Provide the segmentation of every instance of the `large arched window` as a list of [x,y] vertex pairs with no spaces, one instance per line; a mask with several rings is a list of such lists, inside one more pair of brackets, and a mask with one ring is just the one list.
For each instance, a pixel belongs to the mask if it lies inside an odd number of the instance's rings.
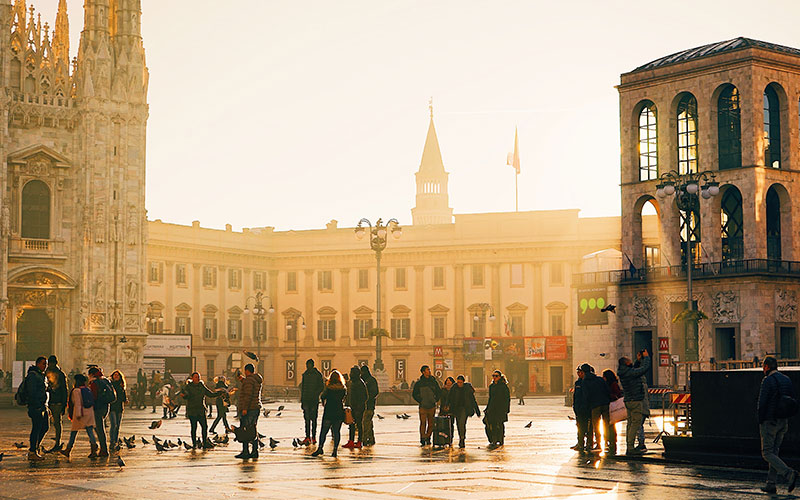
[[50,191],[47,185],[43,181],[34,180],[27,183],[23,188],[22,192],[21,215],[21,234],[22,238],[44,239],[49,239],[50,235]]
[[690,94],[685,94],[680,100],[677,107],[678,171],[681,175],[692,172],[697,172],[697,103],[695,98]]
[[728,186],[721,198],[721,227],[722,261],[741,260],[744,254],[743,249],[743,232],[742,197],[740,192],[735,186]]
[[741,167],[741,131],[740,114],[741,116],[739,94],[737,88],[732,85],[727,85],[721,93],[718,102],[718,132],[719,154],[719,170]]
[[767,191],[766,203],[767,259],[781,260],[782,256],[781,219],[781,204],[779,195],[776,188],[772,187]]
[[774,168],[780,168],[781,158],[781,141],[780,106],[778,96],[772,84],[765,89],[763,97],[764,117],[764,148],[765,162],[766,166]]
[[640,181],[652,180],[658,178],[657,151],[657,125],[656,106],[648,100],[639,114],[639,120],[638,124],[639,134],[638,148],[639,158]]

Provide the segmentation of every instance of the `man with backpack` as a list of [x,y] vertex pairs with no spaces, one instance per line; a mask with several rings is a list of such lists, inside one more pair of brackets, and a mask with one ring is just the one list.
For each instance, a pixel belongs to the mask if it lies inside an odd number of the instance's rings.
[[788,420],[798,413],[798,404],[792,382],[787,376],[779,372],[776,358],[768,355],[764,360],[762,367],[765,375],[761,385],[758,403],[758,416],[761,441],[762,456],[769,465],[769,470],[766,484],[760,490],[770,494],[776,494],[776,481],[779,477],[785,479],[788,483],[788,492],[793,492],[798,478],[798,471],[790,468],[779,458],[779,451],[783,440],[788,429]]
[[47,358],[38,356],[35,365],[29,367],[28,372],[18,390],[15,398],[17,403],[28,408],[28,413],[32,426],[30,436],[28,460],[33,461],[40,461],[45,458],[39,453],[41,443],[49,428],[47,405],[47,392],[44,373],[47,366]]
[[441,394],[441,389],[436,379],[432,375],[429,365],[424,365],[420,368],[421,376],[414,386],[412,393],[412,397],[419,404],[420,427],[420,442],[421,446],[430,445],[437,402],[440,398]]
[[100,447],[99,457],[109,457],[109,450],[105,428],[105,420],[109,412],[110,404],[116,400],[116,393],[110,381],[104,377],[102,371],[99,367],[93,366],[89,371],[90,383],[89,387],[95,399],[94,407],[95,427]]

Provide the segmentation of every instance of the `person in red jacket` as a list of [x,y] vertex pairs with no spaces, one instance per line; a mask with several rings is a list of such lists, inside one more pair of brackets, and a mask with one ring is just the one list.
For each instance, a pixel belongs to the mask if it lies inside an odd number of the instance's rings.
[[[623,397],[623,394],[617,377],[613,370],[607,369],[602,372],[602,376],[609,388],[611,402],[616,401]],[[614,454],[616,451],[616,447],[617,437],[615,425],[609,423],[606,429],[606,443],[607,449],[610,454]]]

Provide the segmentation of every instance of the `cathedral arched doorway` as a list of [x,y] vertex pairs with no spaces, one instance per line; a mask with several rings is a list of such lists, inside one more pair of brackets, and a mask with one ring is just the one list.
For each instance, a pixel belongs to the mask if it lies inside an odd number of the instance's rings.
[[38,308],[24,309],[16,324],[16,361],[34,361],[40,356],[48,356],[53,353],[53,322],[45,309]]

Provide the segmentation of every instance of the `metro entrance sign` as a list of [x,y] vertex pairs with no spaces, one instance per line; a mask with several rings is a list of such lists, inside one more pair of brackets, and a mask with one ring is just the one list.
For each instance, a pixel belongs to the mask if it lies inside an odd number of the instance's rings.
[[436,358],[444,358],[443,350],[443,346],[434,346],[433,357]]

